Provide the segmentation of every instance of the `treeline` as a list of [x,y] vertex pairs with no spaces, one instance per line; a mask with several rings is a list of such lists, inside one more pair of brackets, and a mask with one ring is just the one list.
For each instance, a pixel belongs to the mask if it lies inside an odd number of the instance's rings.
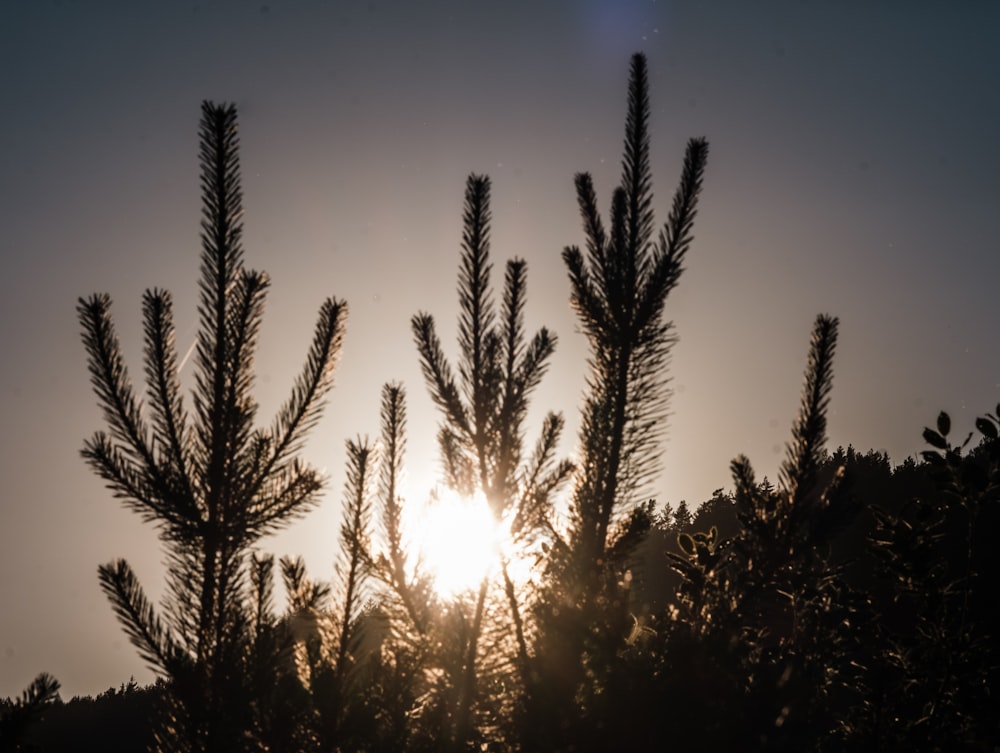
[[[808,355],[802,402],[777,480],[758,480],[745,456],[732,461],[732,493],[719,492],[697,509],[657,510],[647,496],[667,412],[669,354],[676,335],[663,312],[690,245],[707,156],[705,140],[690,140],[668,218],[658,231],[653,220],[646,62],[639,54],[632,59],[622,174],[605,227],[589,175],[575,176],[586,244],[564,250],[572,304],[590,349],[576,462],[558,458],[562,415],[548,412],[533,443],[526,436],[531,395],[543,377],[557,338],[544,327],[529,336],[524,323],[527,271],[522,259],[507,261],[500,291],[491,282],[489,178],[473,175],[467,180],[459,273],[458,359],[449,362],[433,316],[419,312],[410,323],[428,390],[441,415],[438,435],[444,488],[483,499],[503,536],[492,570],[474,587],[453,597],[436,591],[433,575],[408,544],[402,483],[407,439],[406,394],[396,383],[382,389],[380,439],[349,441],[337,564],[331,582],[310,577],[299,558],[261,554],[260,540],[317,504],[324,479],[297,456],[330,388],[346,320],[346,304],[332,297],[322,307],[305,365],[278,417],[260,429],[252,394],[254,353],[268,279],[242,266],[242,216],[235,107],[204,103],[201,128],[203,212],[199,328],[190,405],[182,397],[170,294],[154,289],[144,295],[146,396],[133,390],[105,295],[80,299],[79,312],[90,375],[107,426],[85,442],[83,457],[124,504],[158,527],[169,562],[164,603],[153,605],[125,560],[101,565],[98,578],[128,636],[162,681],[138,697],[150,703],[149,747],[157,751],[490,751],[732,750],[993,750],[1000,735],[992,690],[997,679],[994,533],[1000,473],[1000,420],[990,413],[976,422],[982,441],[953,443],[947,415],[923,433],[931,449],[894,470],[885,455],[824,448],[838,321],[817,316]],[[37,694],[5,705],[2,742],[9,750],[26,743],[31,715],[61,710]],[[275,578],[283,581],[287,604],[275,605]],[[138,689],[106,700],[119,709]]]
[[[43,708],[37,710],[31,724],[16,733],[12,730],[8,738],[18,737],[21,750],[46,752],[95,751],[102,753],[138,753],[147,749],[153,739],[150,721],[163,691],[162,683],[140,687],[133,679],[117,688],[110,688],[94,697],[89,696],[75,697],[65,702],[58,698],[51,698]],[[5,711],[11,710],[15,702],[8,699]],[[8,745],[4,750],[19,750]]]

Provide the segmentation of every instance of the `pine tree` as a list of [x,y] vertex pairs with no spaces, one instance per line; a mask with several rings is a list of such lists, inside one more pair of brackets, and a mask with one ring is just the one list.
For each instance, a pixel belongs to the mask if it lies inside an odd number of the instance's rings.
[[[432,317],[424,312],[413,317],[412,326],[427,387],[442,414],[439,442],[447,486],[465,495],[482,491],[498,523],[507,524],[514,539],[531,540],[545,516],[550,495],[567,479],[572,467],[566,462],[556,462],[554,456],[563,424],[561,416],[550,412],[545,418],[533,455],[527,456],[523,443],[530,395],[542,379],[556,344],[556,336],[543,327],[528,341],[523,324],[527,263],[516,258],[507,262],[501,310],[496,312],[490,286],[490,182],[487,176],[472,175],[467,179],[459,283],[459,381],[455,378],[441,346]],[[459,618],[462,630],[460,669],[454,683],[454,708],[451,714],[450,742],[458,750],[473,738],[474,719],[482,690],[483,631],[499,622],[487,620],[491,582],[485,578],[471,602],[471,619]],[[529,659],[523,603],[507,570],[507,562],[500,561],[500,570],[515,649],[513,664],[522,679],[527,676]]]
[[199,326],[194,362],[193,416],[182,399],[170,293],[155,288],[144,294],[146,403],[134,392],[112,320],[110,297],[100,294],[80,300],[78,308],[91,379],[108,428],[85,442],[82,456],[121,501],[157,527],[167,552],[167,592],[163,619],[146,597],[132,569],[123,559],[99,567],[100,583],[131,640],[155,671],[170,678],[174,702],[162,718],[157,741],[161,750],[214,751],[251,749],[256,726],[247,692],[247,662],[252,611],[247,600],[248,551],[260,539],[311,508],[323,483],[321,474],[296,458],[307,433],[317,423],[341,346],[346,304],[331,298],[322,305],[308,357],[289,398],[269,428],[254,428],[257,406],[252,397],[254,355],[269,281],[264,273],[243,269],[241,196],[236,107],[205,102],[201,109],[200,154],[203,207]]
[[687,505],[686,500],[682,500],[674,514],[672,524],[673,528],[679,531],[687,530],[691,526],[693,521],[693,517]]
[[613,193],[610,237],[606,233],[598,211],[591,177],[585,173],[576,175],[577,196],[587,238],[586,254],[573,245],[563,252],[572,287],[571,302],[590,344],[590,370],[581,431],[583,460],[574,497],[572,543],[592,566],[607,550],[611,529],[638,499],[659,464],[658,443],[663,431],[667,397],[666,366],[674,337],[671,324],[662,316],[666,298],[679,280],[685,255],[693,238],[692,231],[707,153],[707,142],[694,138],[688,145],[680,184],[667,223],[653,241],[652,185],[648,131],[649,107],[646,62],[643,55],[634,55],[631,66],[622,183]]
[[570,528],[564,537],[557,538],[550,567],[552,587],[540,613],[543,635],[538,651],[548,665],[531,701],[541,718],[526,723],[553,737],[535,742],[540,747],[571,745],[564,732],[573,729],[580,744],[601,745],[573,719],[581,698],[606,698],[607,672],[630,627],[627,608],[627,557],[651,523],[646,506],[638,504],[659,464],[658,443],[665,426],[668,357],[676,336],[664,315],[665,300],[678,282],[689,245],[707,156],[707,141],[694,138],[688,143],[680,182],[667,222],[654,239],[653,197],[648,135],[649,109],[646,57],[637,53],[631,61],[621,185],[612,193],[610,234],[601,221],[591,175],[582,172],[574,178],[586,239],[585,252],[573,245],[562,252],[571,283],[571,302],[590,345],[589,370],[580,431],[580,461],[570,509]]

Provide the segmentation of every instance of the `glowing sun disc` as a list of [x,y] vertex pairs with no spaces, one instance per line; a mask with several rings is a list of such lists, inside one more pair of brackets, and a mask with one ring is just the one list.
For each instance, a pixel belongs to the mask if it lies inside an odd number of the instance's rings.
[[490,575],[499,562],[502,542],[501,528],[481,491],[471,498],[463,497],[451,490],[445,489],[424,510],[414,536],[424,568],[434,576],[435,588],[442,596],[453,596],[476,587]]

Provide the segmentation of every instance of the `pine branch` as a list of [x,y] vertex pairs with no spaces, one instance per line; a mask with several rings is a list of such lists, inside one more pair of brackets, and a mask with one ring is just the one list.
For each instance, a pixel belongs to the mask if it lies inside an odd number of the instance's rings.
[[589,264],[592,268],[599,269],[604,267],[607,250],[607,239],[598,208],[592,178],[589,173],[578,173],[574,179],[579,208],[584,227],[584,233],[586,238],[587,258]]
[[816,320],[813,330],[800,411],[792,431],[792,439],[787,448],[785,461],[782,465],[780,473],[783,484],[788,491],[789,499],[797,501],[810,491],[815,481],[818,470],[824,459],[824,450],[826,439],[826,413],[832,388],[832,368],[837,336],[838,318],[820,314]]
[[640,496],[646,485],[660,470],[660,457],[656,451],[666,430],[667,409],[672,392],[666,377],[670,350],[676,339],[671,334],[671,326],[661,321],[660,315],[638,332],[628,375],[630,393],[626,403],[622,449],[621,480],[620,490],[623,496]]
[[550,412],[544,418],[542,428],[529,463],[526,469],[526,477],[522,487],[528,492],[536,487],[540,480],[552,466],[560,437],[565,424],[564,417],[560,413]]
[[553,528],[548,518],[546,506],[554,492],[569,479],[576,467],[568,459],[555,464],[555,454],[564,424],[564,418],[559,414],[550,412],[545,416],[540,434],[528,463],[522,470],[519,486],[520,492],[516,513],[511,524],[511,534],[516,538],[532,533],[537,527]]
[[280,560],[283,583],[289,602],[289,606],[292,611],[298,611],[316,606],[308,596],[311,592],[305,570],[305,563],[301,556],[292,557],[284,556]]
[[693,240],[693,225],[697,212],[697,203],[702,188],[704,169],[707,161],[708,145],[704,139],[693,139],[688,143],[680,185],[675,194],[671,211],[665,226],[660,232],[653,257],[652,267],[647,283],[640,295],[636,318],[641,326],[650,321],[662,307],[667,295],[676,285],[682,271],[682,262]]
[[634,551],[651,527],[652,520],[646,506],[638,506],[629,511],[628,515],[609,534],[607,551],[608,561],[620,567]]
[[629,218],[626,191],[621,187],[617,187],[612,194],[611,213],[611,239],[604,266],[597,270],[597,279],[614,328],[611,336],[629,337],[632,315],[631,306],[635,291],[635,267],[640,254],[640,249],[628,245]]
[[[522,428],[527,412],[529,394],[537,387],[547,368],[547,360],[555,350],[556,338],[543,328],[537,332],[531,343],[526,346],[524,342],[523,313],[526,285],[526,263],[516,259],[508,263],[503,308],[504,365],[499,409],[495,410],[491,428],[498,436],[493,452],[497,458],[494,484],[512,490],[515,485],[513,475],[521,460],[521,448],[523,444]],[[498,515],[503,513],[502,509],[494,509]]]
[[253,633],[256,643],[260,643],[266,631],[274,626],[275,621],[273,595],[273,583],[274,557],[270,555],[258,556],[255,552],[251,558],[250,577],[253,612]]
[[[564,459],[555,464],[553,468],[542,477],[537,486],[535,495],[537,500],[548,502],[551,498],[553,494],[566,484],[578,468],[572,461]],[[552,530],[551,523],[548,523],[548,527]]]
[[523,687],[528,687],[532,677],[531,669],[532,664],[527,645],[526,632],[524,621],[519,603],[515,585],[509,574],[508,563],[504,560],[501,564],[501,570],[504,586],[504,591],[509,604],[514,628],[517,651],[515,664]]
[[196,380],[195,405],[199,420],[199,435],[205,460],[203,466],[209,477],[218,477],[224,457],[228,418],[225,401],[229,360],[229,344],[226,339],[230,293],[237,286],[242,266],[242,195],[240,186],[236,110],[233,105],[216,105],[204,101],[200,129],[200,149],[202,200],[202,243],[199,315],[200,323],[196,353]]
[[422,313],[414,316],[411,321],[414,337],[418,350],[422,371],[432,399],[443,411],[448,422],[464,434],[470,434],[470,425],[449,365],[444,355],[440,341],[436,334],[433,319],[429,314]]
[[113,495],[139,514],[145,522],[165,522],[169,537],[185,537],[191,534],[197,519],[197,511],[186,504],[183,495],[169,493],[171,486],[164,480],[157,484],[152,482],[134,460],[116,446],[104,432],[96,432],[93,437],[85,441],[81,455],[99,477],[106,482]]
[[420,635],[427,632],[426,585],[417,574],[411,578],[407,573],[407,554],[403,542],[402,509],[399,491],[404,471],[406,416],[405,391],[400,384],[390,383],[383,386],[381,410],[381,442],[379,486],[379,496],[382,506],[381,521],[387,544],[387,552],[374,563],[374,574],[386,583],[402,606],[407,618]]
[[501,335],[493,330],[495,316],[489,282],[492,266],[489,259],[490,239],[490,182],[487,176],[470,175],[467,179],[463,220],[463,235],[458,286],[459,302],[459,323],[458,332],[459,354],[458,370],[468,418],[471,424],[464,438],[470,446],[480,486],[488,493],[492,485],[490,449],[495,445],[492,425],[499,399],[502,351]]
[[126,632],[142,657],[154,670],[169,674],[175,666],[174,656],[175,648],[169,634],[160,622],[153,607],[146,597],[133,572],[125,560],[121,559],[99,567],[99,578],[101,586]]
[[228,344],[227,376],[226,413],[232,416],[229,441],[233,456],[244,447],[250,434],[257,407],[252,395],[254,372],[254,360],[264,309],[265,297],[270,284],[266,274],[255,271],[241,271],[232,293],[225,337]]
[[463,221],[464,225],[458,289],[460,309],[458,338],[461,356],[459,370],[466,388],[466,401],[472,408],[475,431],[480,432],[485,424],[486,417],[483,411],[486,369],[486,338],[493,325],[494,316],[489,287],[489,277],[492,266],[489,261],[490,221],[490,182],[487,176],[470,175],[467,180]]
[[16,704],[23,709],[40,707],[56,700],[60,687],[59,681],[50,674],[43,672],[34,678],[32,682],[22,693]]
[[143,294],[143,302],[145,341],[145,371],[154,419],[154,436],[164,448],[172,470],[171,475],[180,480],[185,496],[193,500],[194,494],[190,482],[189,468],[190,460],[190,439],[187,417],[181,398],[172,304],[172,298],[167,290],[154,289]]
[[567,269],[571,285],[570,303],[580,319],[583,330],[588,337],[595,340],[610,337],[609,316],[602,300],[598,297],[588,268],[578,247],[570,246],[563,250],[562,257]]
[[505,383],[504,387],[505,403],[513,388],[515,365],[522,356],[524,339],[523,317],[526,289],[526,276],[527,266],[525,260],[513,259],[506,264],[505,282],[502,309],[502,320],[503,324],[502,337],[504,345],[504,365]]
[[223,385],[221,401],[215,413],[215,424],[200,427],[202,446],[213,448],[208,464],[202,467],[204,488],[209,490],[209,517],[229,522],[232,515],[240,516],[242,509],[241,492],[250,480],[246,474],[248,458],[243,456],[253,433],[253,423],[257,406],[252,397],[254,353],[259,332],[268,280],[263,273],[240,270],[229,296],[224,331],[221,336],[225,361],[221,370]]
[[272,454],[263,472],[259,474],[257,484],[263,482],[275,468],[285,463],[289,455],[300,450],[304,437],[316,424],[321,414],[326,396],[333,385],[333,374],[342,348],[347,310],[346,302],[328,298],[321,307],[311,347],[303,370],[296,381],[291,397],[278,414],[271,431],[273,446]]
[[454,432],[447,426],[440,426],[437,437],[444,472],[446,485],[462,494],[473,494],[477,488],[478,476],[473,457],[467,452],[468,448],[467,436],[460,436]]
[[242,537],[247,543],[282,528],[303,515],[317,503],[316,495],[323,487],[324,482],[321,474],[296,460],[286,467],[270,475],[267,481],[249,508],[249,513],[239,521],[239,527],[245,528],[246,533]]
[[404,465],[406,417],[405,392],[402,386],[396,383],[384,385],[382,392],[381,419],[381,439],[382,451],[380,469],[379,495],[383,508],[382,518],[394,580],[401,583],[405,582],[405,553],[403,549],[401,511],[399,489]]
[[702,190],[704,171],[707,162],[708,150],[708,141],[703,138],[694,138],[689,141],[687,145],[680,184],[673,200],[672,208],[663,231],[663,241],[659,244],[662,253],[665,257],[679,259],[685,254],[693,240],[693,225],[697,208],[697,200]]
[[337,657],[334,669],[337,676],[343,678],[347,670],[348,651],[356,632],[365,580],[369,570],[369,538],[372,470],[376,457],[376,451],[365,439],[347,442],[348,456],[348,465],[344,499],[344,519],[340,531],[341,561],[337,568],[341,578],[341,595],[340,632],[337,643]]
[[195,537],[190,537],[186,540],[174,538],[165,554],[166,576],[166,595],[163,601],[164,621],[175,642],[186,655],[193,657],[197,656],[198,648],[198,629],[200,617],[201,590],[202,580],[200,575],[203,567],[201,542]]
[[557,341],[557,337],[547,329],[543,327],[536,334],[526,349],[516,371],[514,382],[517,387],[516,395],[521,406],[525,406],[528,395],[537,387],[547,370],[548,366],[548,360],[555,351]]
[[627,230],[626,247],[635,250],[637,259],[643,254],[651,236],[653,223],[652,195],[652,181],[650,168],[648,124],[650,111],[646,60],[644,55],[637,54],[632,57],[631,64],[626,123],[626,132],[622,171],[623,199],[627,207]]
[[281,577],[288,599],[289,610],[294,614],[318,614],[327,609],[327,601],[330,597],[330,587],[319,583],[315,583],[306,576],[306,564],[300,555],[296,557],[282,557],[279,563],[281,567]]
[[97,294],[86,299],[80,298],[77,308],[83,331],[83,340],[88,356],[88,367],[91,377],[91,383],[97,396],[113,438],[121,444],[127,456],[141,465],[143,472],[154,478],[159,478],[159,469],[150,449],[147,430],[142,417],[142,404],[135,396],[110,313],[111,299],[105,294]]

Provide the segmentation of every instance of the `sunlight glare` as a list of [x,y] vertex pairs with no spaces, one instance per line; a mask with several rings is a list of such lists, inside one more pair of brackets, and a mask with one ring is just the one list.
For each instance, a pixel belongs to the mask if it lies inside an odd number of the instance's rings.
[[498,564],[504,539],[500,525],[491,511],[483,493],[478,491],[472,498],[463,497],[449,488],[438,492],[423,511],[413,537],[423,565],[434,577],[436,590],[443,596],[454,596],[474,588],[491,575]]

